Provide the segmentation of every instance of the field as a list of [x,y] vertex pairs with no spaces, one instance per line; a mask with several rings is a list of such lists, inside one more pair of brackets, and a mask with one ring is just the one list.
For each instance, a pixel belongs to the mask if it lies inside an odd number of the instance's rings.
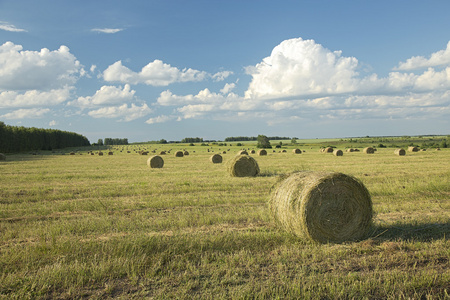
[[[37,155],[21,154],[8,155],[6,161],[0,161],[0,299],[150,298],[221,299],[449,299],[450,295],[450,149],[407,152],[406,156],[395,156],[393,148],[382,148],[370,155],[359,152],[345,153],[340,157],[319,152],[319,145],[312,140],[294,147],[307,151],[301,154],[292,154],[293,145],[284,144],[282,149],[269,150],[267,156],[252,155],[257,161],[261,170],[260,176],[248,178],[230,177],[225,166],[241,147],[226,145],[191,146],[184,144],[114,146],[112,155],[87,155],[88,148],[78,150],[75,155],[57,153],[43,152]],[[271,218],[266,203],[272,187],[282,175],[301,170],[337,171],[354,176],[362,181],[371,193],[375,213],[374,226],[366,240],[338,244],[319,244],[289,234],[277,227]],[[140,155],[135,151],[172,150],[170,154],[162,155],[165,163],[163,169],[151,169],[145,164],[150,155]],[[224,159],[223,164],[212,164],[208,158],[215,153],[221,153]],[[185,148],[190,154],[183,157],[175,157],[174,152]],[[254,148],[255,143],[244,143],[245,148]],[[360,142],[352,147],[363,147]]]

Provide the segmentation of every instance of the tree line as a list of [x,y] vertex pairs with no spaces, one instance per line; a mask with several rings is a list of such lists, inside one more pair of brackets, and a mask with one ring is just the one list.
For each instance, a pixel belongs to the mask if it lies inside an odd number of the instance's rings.
[[[258,137],[251,137],[239,136],[237,137],[228,137],[223,140],[227,142],[238,141],[257,141],[258,139]],[[292,138],[288,137],[283,137],[275,136],[273,137],[266,137],[270,140],[289,140]]]
[[103,140],[104,139],[99,139],[98,142],[93,144],[94,146],[113,145],[128,145],[128,139],[126,138],[106,138]]
[[69,147],[73,147],[90,146],[90,142],[86,137],[76,133],[52,129],[29,128],[21,126],[13,126],[7,125],[3,122],[0,121],[0,152],[7,153],[27,151],[48,150],[59,149]]

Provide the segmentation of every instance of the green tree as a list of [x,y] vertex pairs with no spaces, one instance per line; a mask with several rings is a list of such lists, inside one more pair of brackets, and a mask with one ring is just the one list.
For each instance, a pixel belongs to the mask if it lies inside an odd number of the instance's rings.
[[257,140],[257,148],[272,148],[270,141],[268,137],[264,135],[258,135]]

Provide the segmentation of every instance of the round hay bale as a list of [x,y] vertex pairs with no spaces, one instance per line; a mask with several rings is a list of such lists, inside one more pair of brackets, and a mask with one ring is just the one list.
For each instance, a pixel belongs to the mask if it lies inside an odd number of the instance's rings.
[[252,150],[251,149],[250,154],[255,154],[257,152],[254,150]]
[[223,150],[222,154],[226,154],[228,152],[224,151]]
[[257,153],[259,156],[266,156],[267,155],[267,151],[264,149],[259,149]]
[[346,241],[363,239],[368,232],[372,224],[372,203],[370,195],[363,183],[353,177],[341,173],[319,172],[304,171],[292,174],[278,183],[272,192],[269,202],[269,208],[272,215],[279,224],[286,230],[300,237],[305,237],[321,243],[332,242],[338,243]]
[[166,151],[160,151],[159,155],[165,155],[166,153]]
[[436,147],[436,151],[438,151],[442,150],[438,147],[437,149]]
[[248,152],[245,150],[240,150],[237,155],[248,155]]
[[6,161],[6,155],[5,155],[2,153],[0,153],[0,161]]
[[175,153],[175,157],[183,157],[184,156],[183,151],[176,151]]
[[188,156],[189,154],[189,152],[187,151],[185,151],[183,152],[184,156]]
[[113,153],[114,152],[110,151],[109,150],[108,155],[113,155]]
[[397,148],[394,152],[394,154],[401,156],[402,156],[406,155],[406,151],[403,149],[399,148],[398,150]]
[[103,156],[103,152],[99,151],[98,154],[99,156]]
[[293,149],[293,153],[296,154],[300,154],[303,152],[299,149]]
[[70,152],[69,155],[75,155],[75,152]]
[[280,152],[285,153],[288,151],[285,149],[284,149]]
[[410,146],[409,148],[408,146],[408,151],[411,152],[417,152],[420,150],[418,148],[414,146]]
[[338,149],[337,149],[333,151],[333,155],[338,156],[343,156],[343,151]]
[[215,154],[210,157],[210,161],[215,164],[218,163],[222,163],[223,159],[221,155],[219,154]]
[[147,165],[151,168],[162,168],[164,165],[164,161],[160,156],[156,155],[151,157],[147,160]]
[[333,148],[331,147],[327,147],[325,148],[324,148],[323,152],[326,153],[333,153]]
[[376,151],[373,150],[375,149],[371,147],[367,147],[363,149],[363,153],[368,154],[372,154]]
[[354,152],[354,149],[353,148],[350,148],[346,149],[346,152]]
[[238,155],[230,161],[228,168],[230,174],[234,177],[252,177],[257,175],[261,172],[260,171],[259,167],[256,161],[253,157],[246,155]]

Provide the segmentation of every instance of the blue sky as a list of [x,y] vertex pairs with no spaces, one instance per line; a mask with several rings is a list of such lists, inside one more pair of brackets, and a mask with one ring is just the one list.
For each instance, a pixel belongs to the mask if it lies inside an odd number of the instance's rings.
[[9,125],[67,130],[83,134],[92,142],[105,137],[128,138],[130,142],[157,140],[180,140],[187,137],[221,140],[230,136],[255,136],[259,134],[307,138],[403,135],[450,134],[450,1],[444,1],[216,1],[212,0],[198,1],[70,1],[0,0],[0,120]]

